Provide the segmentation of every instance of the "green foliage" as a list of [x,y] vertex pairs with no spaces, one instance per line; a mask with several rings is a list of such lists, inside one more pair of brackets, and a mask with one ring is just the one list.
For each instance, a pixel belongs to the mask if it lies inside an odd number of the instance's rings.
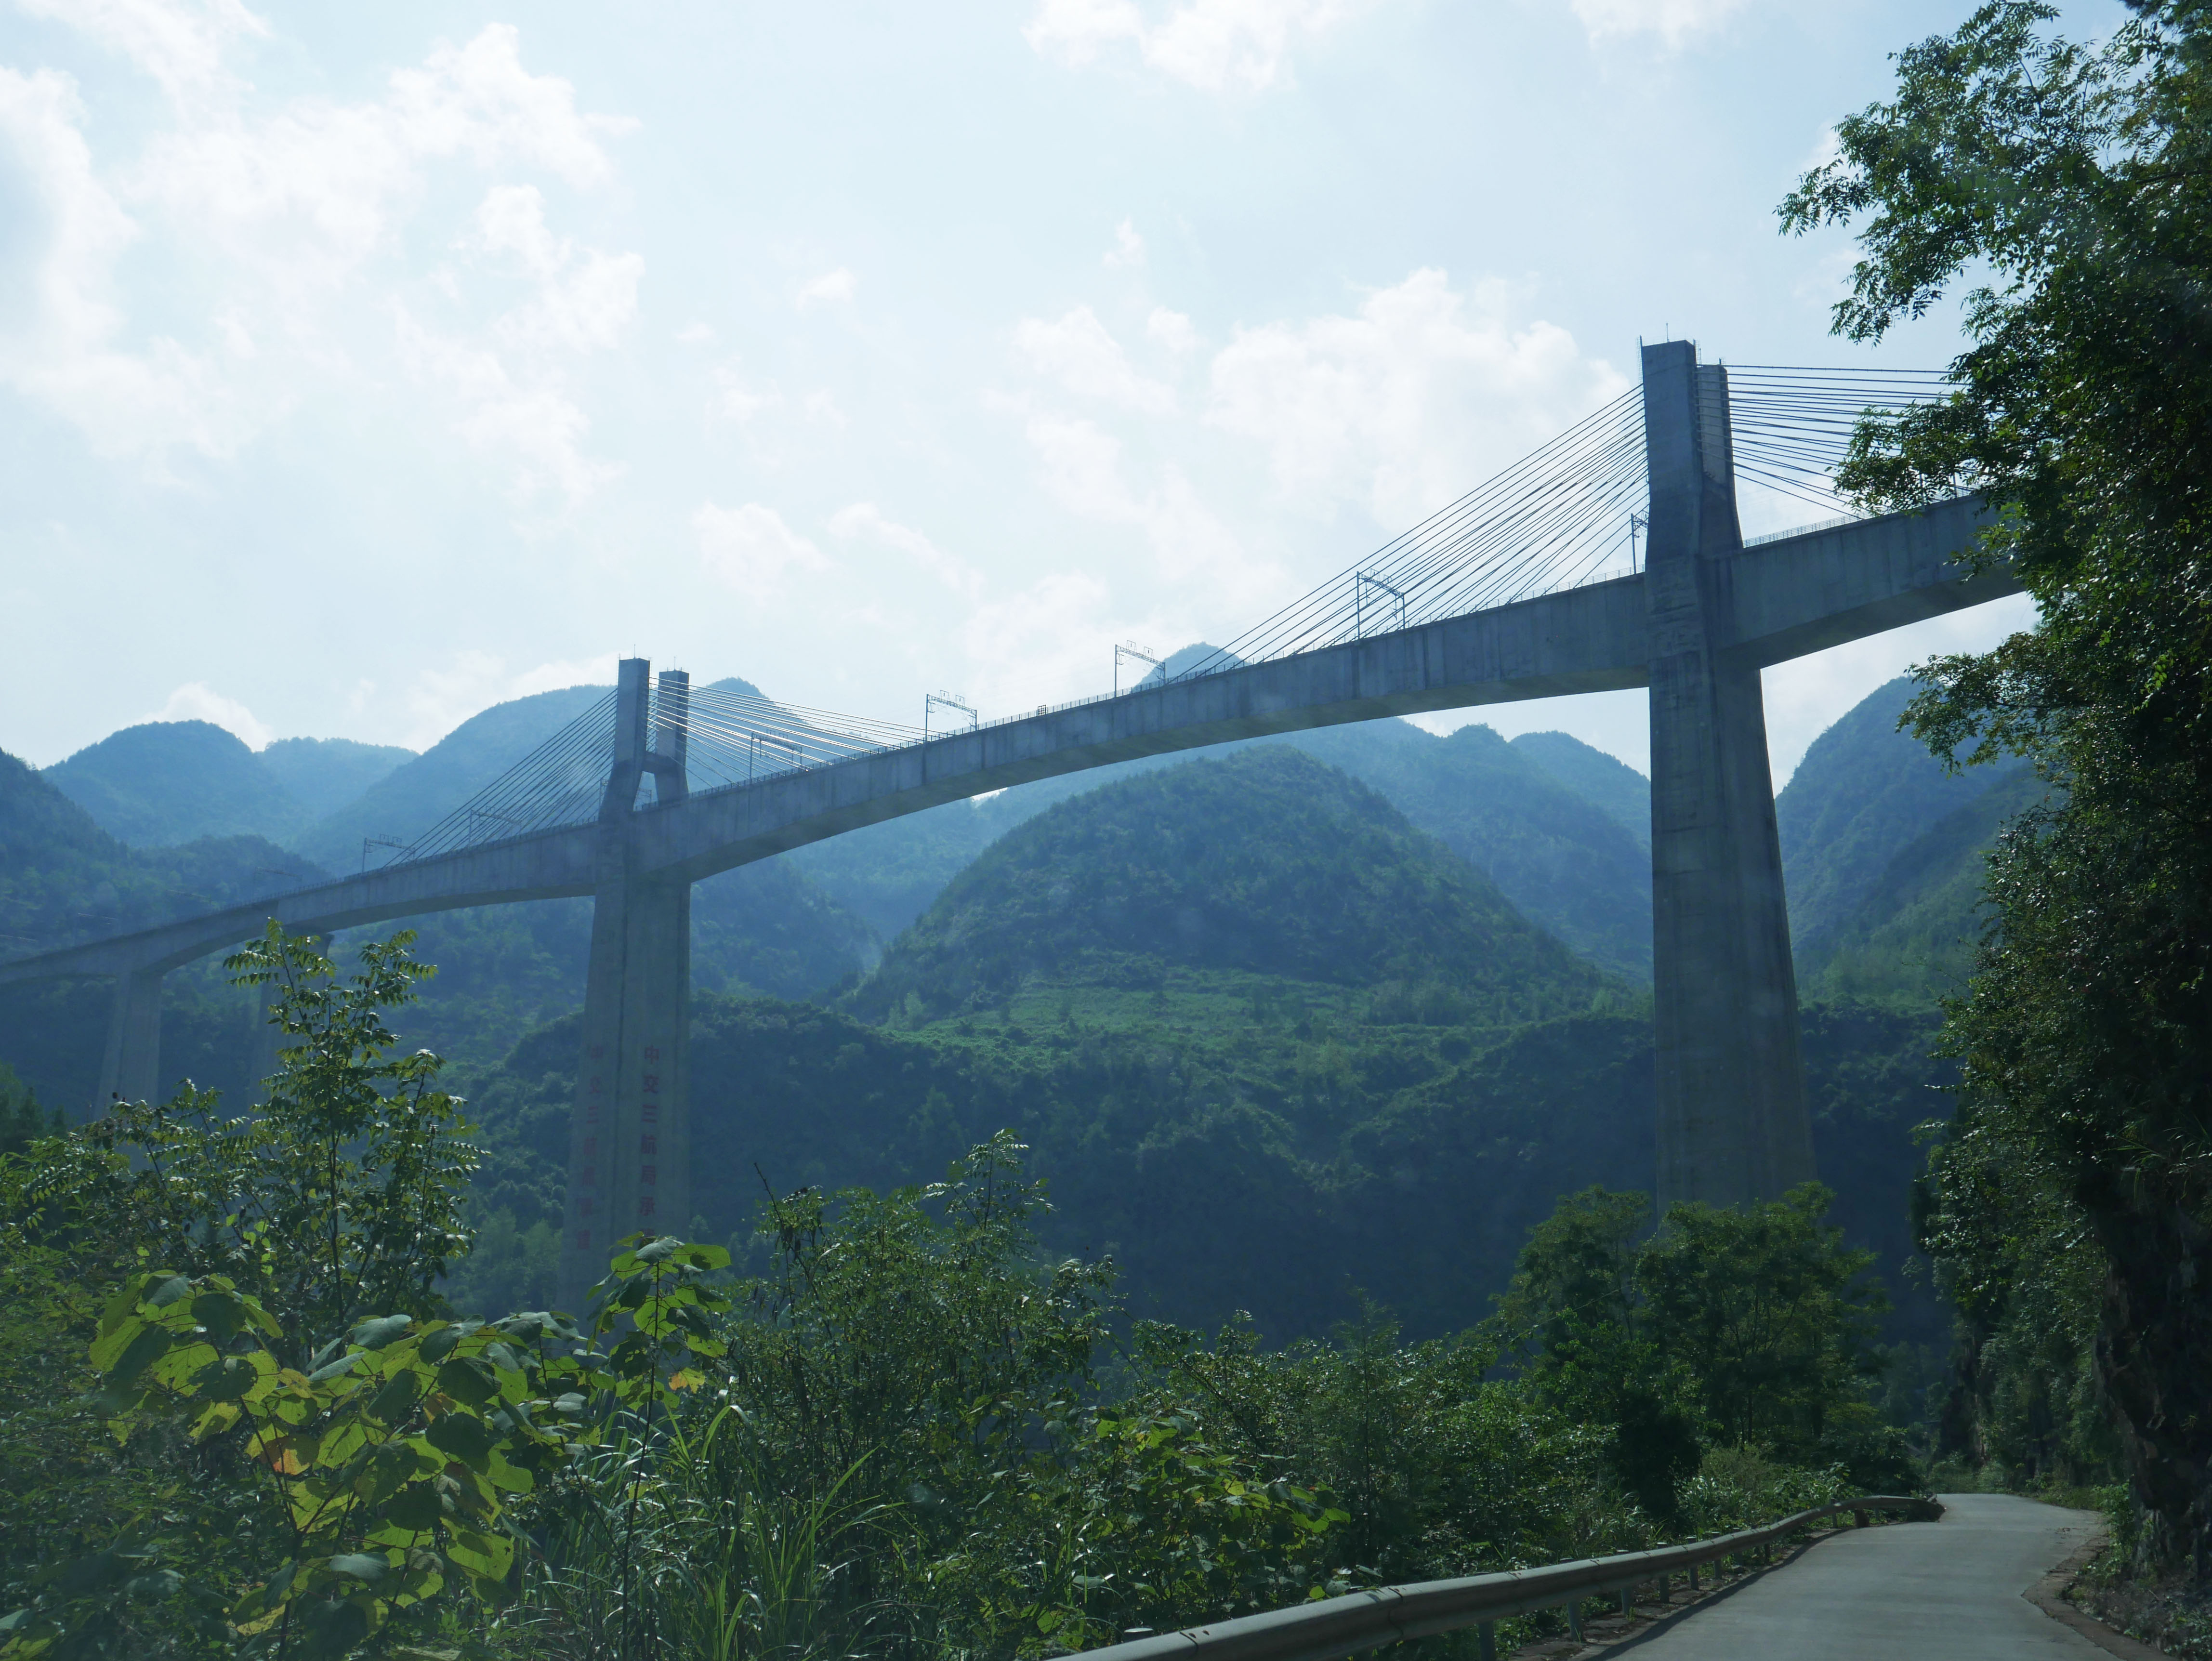
[[[2154,1514],[2147,1553],[2189,1552],[2199,1579],[2212,1568],[2212,583],[2205,532],[2212,499],[2212,321],[2202,301],[2212,256],[2212,11],[2200,0],[2150,0],[2096,47],[2045,36],[2053,9],[2028,0],[1996,0],[1957,30],[1900,53],[1897,97],[1838,124],[1838,158],[1808,174],[1782,210],[1790,227],[1858,222],[1863,253],[1836,328],[1875,340],[1971,271],[1989,278],[1964,296],[1972,344],[1952,367],[1960,388],[1948,401],[1861,424],[1842,483],[1872,504],[1906,507],[1962,487],[1978,490],[2001,511],[1984,551],[2008,559],[2039,604],[2038,626],[1987,654],[1927,665],[1911,720],[1942,757],[2022,756],[2063,795],[2021,814],[1992,856],[1988,894],[1994,926],[1947,1031],[1963,1072],[1954,1147],[1936,1167],[1936,1241],[1962,1282],[1992,1284],[2002,1263],[2027,1301],[2061,1307],[2081,1281],[2063,1244],[2083,1234],[2102,1260],[2094,1341],[2086,1349],[2138,1502]],[[2043,1378],[2033,1394],[2062,1419],[2069,1360],[2030,1347],[2013,1353]],[[2005,1392],[1978,1380],[1971,1399],[1994,1404]]]
[[544,1350],[562,1330],[546,1317],[518,1317],[496,1329],[444,1320],[433,1286],[445,1262],[468,1245],[458,1216],[473,1153],[456,1140],[459,1104],[435,1088],[435,1056],[390,1057],[382,1011],[405,1000],[428,970],[409,957],[407,935],[364,951],[360,973],[341,983],[328,960],[272,928],[264,942],[230,960],[241,982],[276,984],[283,1065],[258,1115],[223,1120],[210,1094],[189,1089],[168,1104],[130,1104],[86,1129],[43,1137],[0,1163],[0,1192],[10,1244],[76,1285],[110,1283],[95,1326],[64,1296],[42,1299],[46,1330],[91,1328],[88,1356],[112,1453],[98,1462],[70,1415],[46,1422],[64,1461],[87,1471],[108,1507],[74,1529],[76,1553],[55,1561],[7,1625],[6,1655],[125,1654],[266,1633],[278,1652],[343,1654],[385,1621],[429,1601],[454,1572],[486,1596],[506,1578],[514,1545],[498,1522],[507,1495],[527,1490],[565,1445],[547,1387],[583,1364]]
[[87,1255],[125,1272],[158,1264],[185,1276],[228,1275],[270,1312],[299,1360],[365,1315],[398,1311],[428,1316],[440,1308],[434,1287],[448,1262],[466,1250],[460,1198],[475,1164],[474,1150],[460,1140],[459,1103],[436,1087],[440,1060],[427,1051],[398,1056],[383,1012],[404,1002],[430,970],[410,957],[409,934],[362,948],[356,973],[342,982],[330,960],[270,923],[264,941],[226,960],[241,984],[275,986],[283,1066],[258,1112],[225,1118],[213,1093],[188,1087],[170,1102],[127,1104],[71,1135],[40,1143],[8,1178],[26,1228],[76,1238]]
[[1569,1198],[1530,1237],[1490,1329],[1540,1399],[1578,1422],[1608,1427],[1607,1452],[1615,1478],[1656,1517],[1680,1515],[1682,1487],[1708,1446],[1762,1450],[1794,1468],[1844,1464],[1853,1480],[1876,1483],[1908,1475],[1899,1439],[1879,1427],[1865,1385],[1879,1370],[1869,1348],[1885,1299],[1866,1279],[1872,1255],[1844,1247],[1840,1231],[1821,1225],[1832,1196],[1810,1183],[1778,1202],[1732,1210],[1692,1203],[1671,1207],[1662,1228],[1648,1236],[1649,1207],[1644,1196],[1592,1189]]
[[48,1115],[40,1106],[34,1093],[5,1062],[0,1062],[0,1155],[21,1153],[34,1140],[59,1129],[59,1114]]

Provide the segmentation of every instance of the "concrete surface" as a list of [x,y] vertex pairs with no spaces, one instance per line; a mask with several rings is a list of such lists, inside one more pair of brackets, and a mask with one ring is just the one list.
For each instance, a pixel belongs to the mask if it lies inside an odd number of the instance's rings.
[[1800,1049],[1798,1007],[1759,668],[1725,659],[1733,615],[1732,564],[1741,552],[1725,368],[1697,362],[1694,345],[1678,340],[1643,348],[1644,416],[1650,490],[1646,562],[1658,1211],[1680,1202],[1732,1206],[1773,1200],[1816,1174]]
[[2022,1593],[2075,1550],[2100,1522],[2094,1513],[2057,1508],[2010,1495],[1941,1495],[1947,1510],[1942,1521],[1841,1532],[1816,1542],[1796,1560],[1607,1651],[1651,1661],[2036,1661],[2039,1658],[2110,1661],[2104,1650],[2030,1604]]

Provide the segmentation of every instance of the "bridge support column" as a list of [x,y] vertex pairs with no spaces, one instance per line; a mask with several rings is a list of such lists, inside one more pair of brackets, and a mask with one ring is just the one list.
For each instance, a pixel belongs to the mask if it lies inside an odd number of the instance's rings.
[[247,1046],[246,1082],[250,1101],[258,1106],[266,1099],[265,1081],[276,1073],[284,1036],[270,1019],[283,989],[278,982],[269,982],[254,989],[257,994]]
[[1726,661],[1713,643],[1731,609],[1727,560],[1742,547],[1735,502],[1725,368],[1697,364],[1694,346],[1680,341],[1644,349],[1643,367],[1651,500],[1646,588],[1649,619],[1659,1206],[1693,1200],[1729,1206],[1771,1198],[1814,1174],[1798,1034],[1798,1011],[1758,666]]
[[[630,818],[641,776],[651,770],[660,800],[681,788],[681,775],[646,748],[646,664],[635,659],[622,664],[613,773],[602,818],[604,879],[595,891],[582,1045],[572,1118],[568,1187],[561,1268],[562,1306],[580,1315],[587,1289],[605,1275],[614,1243],[635,1232],[684,1234],[690,1230],[691,1207],[688,1084],[690,890],[689,879],[653,879],[635,873]],[[677,677],[664,677],[665,697]]]
[[117,974],[99,1085],[91,1109],[92,1116],[104,1116],[117,1098],[131,1103],[152,1098],[159,1089],[160,1021],[163,970],[143,968]]

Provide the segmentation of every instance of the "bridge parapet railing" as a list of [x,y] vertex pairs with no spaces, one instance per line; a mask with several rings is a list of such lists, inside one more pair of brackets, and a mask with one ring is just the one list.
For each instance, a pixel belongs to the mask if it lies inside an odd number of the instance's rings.
[[1875,1514],[1902,1514],[1909,1519],[1933,1520],[1941,1515],[1941,1504],[1925,1497],[1878,1495],[1844,1500],[1793,1514],[1771,1524],[1683,1544],[1600,1558],[1483,1575],[1377,1588],[1169,1633],[1152,1634],[1084,1652],[1084,1661],[1331,1661],[1395,1642],[1477,1628],[1482,1661],[1494,1661],[1497,1621],[1563,1605],[1573,1609],[1589,1597],[1628,1594],[1637,1586],[1686,1573],[1694,1588],[1698,1567],[1729,1557],[1766,1549],[1798,1530],[1849,1512],[1863,1524]]

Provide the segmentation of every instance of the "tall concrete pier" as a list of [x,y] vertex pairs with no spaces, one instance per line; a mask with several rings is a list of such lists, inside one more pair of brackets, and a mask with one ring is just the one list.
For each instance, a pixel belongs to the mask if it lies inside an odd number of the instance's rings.
[[660,677],[658,718],[649,721],[649,666],[644,660],[626,660],[619,666],[612,767],[600,812],[582,1047],[577,1074],[561,1275],[564,1301],[580,1308],[583,1291],[605,1272],[612,1243],[636,1232],[684,1233],[690,1224],[688,1019],[690,983],[690,879],[641,870],[636,826],[637,797],[643,777],[653,777],[656,806],[684,798],[689,677],[670,671]]
[[1773,1197],[1814,1174],[1798,1033],[1798,1009],[1757,656],[1729,652],[1737,613],[1732,579],[1743,549],[1736,508],[1726,368],[1697,362],[1694,345],[1677,341],[1643,349],[1644,396],[1650,500],[1644,594],[1648,616],[1659,1205],[1697,1200],[1726,1205]]

